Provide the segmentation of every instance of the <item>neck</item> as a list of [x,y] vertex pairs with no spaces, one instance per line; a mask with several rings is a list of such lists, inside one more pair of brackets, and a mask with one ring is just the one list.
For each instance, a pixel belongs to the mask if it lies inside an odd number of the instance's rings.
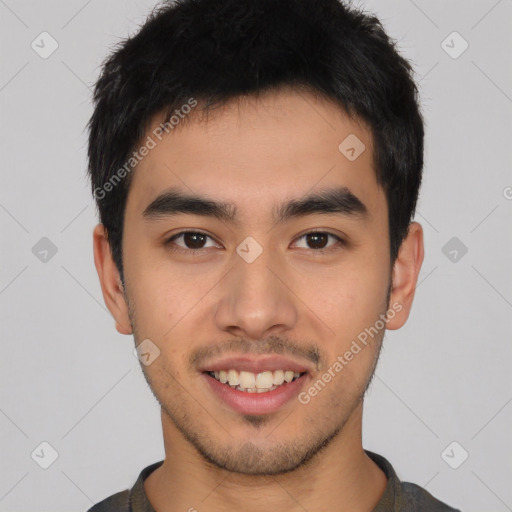
[[242,509],[247,512],[266,510],[308,511],[329,510],[360,512],[373,510],[383,493],[387,482],[384,474],[363,450],[361,434],[362,418],[362,403],[356,409],[337,436],[305,465],[294,471],[282,475],[255,476],[232,473],[207,463],[181,435],[166,414],[162,411],[162,422],[166,455],[164,463],[144,481],[146,493],[154,509],[159,512],[194,511],[206,512],[211,511],[221,512]]

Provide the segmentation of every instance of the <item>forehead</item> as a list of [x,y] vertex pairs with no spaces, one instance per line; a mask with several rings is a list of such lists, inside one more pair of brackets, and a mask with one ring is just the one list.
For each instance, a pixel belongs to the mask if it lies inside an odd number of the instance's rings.
[[343,186],[364,202],[369,211],[382,209],[384,194],[376,181],[373,159],[373,144],[370,131],[362,122],[349,118],[335,103],[308,92],[274,91],[257,97],[238,98],[208,112],[207,118],[199,116],[199,111],[189,113],[190,118],[180,126],[178,117],[173,119],[174,127],[167,132],[157,129],[165,119],[160,116],[154,118],[143,142],[151,138],[153,147],[136,167],[129,192],[127,208],[142,213],[149,203],[167,189],[176,188],[236,205],[237,216],[268,216],[275,211],[275,205],[285,199],[299,198],[321,189]]

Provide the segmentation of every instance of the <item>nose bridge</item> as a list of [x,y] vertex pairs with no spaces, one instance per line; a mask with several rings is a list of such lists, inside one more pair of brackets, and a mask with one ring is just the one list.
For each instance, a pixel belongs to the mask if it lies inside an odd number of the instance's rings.
[[[239,300],[251,299],[252,298],[257,299],[260,294],[269,294],[274,300],[277,290],[273,290],[276,284],[274,274],[269,270],[273,267],[279,266],[278,265],[271,249],[261,247],[260,251],[252,246],[251,241],[240,244],[237,250],[238,260],[235,257],[235,264],[233,269],[236,275],[235,281],[238,289]],[[250,255],[253,253],[252,257],[245,257]]]
[[297,314],[293,300],[289,291],[283,283],[284,278],[279,279],[275,276],[282,273],[280,265],[273,251],[269,248],[265,248],[249,237],[237,247],[232,270],[228,274],[216,314],[216,320],[220,329],[235,331],[243,331],[244,335],[257,339],[262,338],[267,331],[278,329],[285,330],[291,328],[297,320]]

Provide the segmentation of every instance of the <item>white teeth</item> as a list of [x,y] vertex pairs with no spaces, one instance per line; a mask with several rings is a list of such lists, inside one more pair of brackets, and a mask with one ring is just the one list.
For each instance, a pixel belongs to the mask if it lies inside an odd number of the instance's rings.
[[285,379],[283,370],[277,370],[273,372],[274,378],[274,385],[282,385]]
[[273,376],[272,372],[268,371],[266,371],[262,373],[257,374],[255,386],[260,389],[262,388],[266,388],[266,389],[270,388],[273,384]]
[[265,371],[257,374],[245,371],[238,371],[234,369],[225,370],[212,372],[215,379],[240,391],[252,393],[260,393],[270,391],[277,388],[284,383],[288,383],[300,377],[300,373],[287,370]]
[[288,383],[292,381],[294,377],[294,372],[292,371],[286,371],[284,374],[284,378],[287,383],[288,381]]
[[239,383],[241,387],[248,388],[255,388],[255,382],[256,378],[254,374],[254,373],[243,371],[242,370],[239,374]]
[[240,384],[239,378],[239,374],[236,370],[232,369],[228,371],[228,377],[229,385],[231,386],[235,386]]
[[278,388],[280,386],[277,386],[273,385],[272,387],[267,389],[265,388],[244,388],[240,386],[234,386],[234,390],[235,389],[239,391],[253,393],[265,393],[269,391],[273,391],[273,390]]

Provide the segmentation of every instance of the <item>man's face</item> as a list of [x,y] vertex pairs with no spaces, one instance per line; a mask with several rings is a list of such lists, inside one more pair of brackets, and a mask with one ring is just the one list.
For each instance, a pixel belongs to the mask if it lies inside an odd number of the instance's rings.
[[[371,135],[363,126],[350,120],[333,104],[310,95],[282,91],[228,105],[210,113],[207,121],[194,120],[170,132],[152,149],[136,168],[127,201],[123,237],[125,288],[136,344],[149,338],[161,353],[149,366],[142,365],[148,383],[162,407],[170,437],[193,446],[208,461],[227,470],[250,474],[286,472],[303,464],[360,412],[361,400],[375,366],[384,330],[375,335],[337,371],[332,366],[349,350],[360,333],[376,325],[389,306],[386,301],[390,278],[388,218],[385,194],[377,184],[373,164]],[[353,200],[333,211],[320,203],[299,215],[297,209],[282,210],[281,205],[323,192],[338,191],[344,187],[364,205],[366,213]],[[173,212],[176,202],[154,199],[171,190],[181,195],[200,196],[214,202],[230,203],[234,219],[217,218],[207,206],[193,214],[188,206]],[[360,148],[338,147],[347,137],[355,135],[367,148],[355,159]],[[331,368],[331,379],[312,396],[307,390]],[[263,392],[253,393],[235,388],[237,379],[248,388],[259,385]],[[215,372],[227,371],[233,385],[216,381]],[[281,371],[302,375],[298,379],[278,385],[285,375]],[[160,122],[159,118],[148,132],[149,136]],[[184,229],[193,233],[179,236]]]

